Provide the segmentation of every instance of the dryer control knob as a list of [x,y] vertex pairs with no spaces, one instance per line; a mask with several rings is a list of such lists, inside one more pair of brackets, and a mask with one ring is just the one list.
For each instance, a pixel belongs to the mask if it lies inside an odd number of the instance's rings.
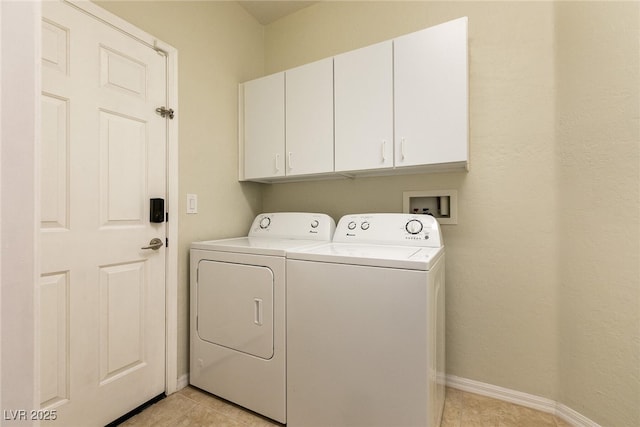
[[413,235],[417,234],[421,232],[423,228],[423,224],[418,220],[416,219],[412,219],[406,223],[405,228],[407,232]]
[[347,226],[349,230],[354,230],[356,227],[356,223],[354,221],[350,221],[352,222],[349,222]]
[[317,228],[319,225],[319,221],[317,220],[313,220],[311,223],[311,227],[313,228]]
[[271,221],[269,217],[265,217],[260,220],[259,225],[261,229],[265,229],[268,227],[269,227]]
[[368,230],[370,226],[370,223],[369,223],[365,221],[361,225],[361,229],[364,230]]

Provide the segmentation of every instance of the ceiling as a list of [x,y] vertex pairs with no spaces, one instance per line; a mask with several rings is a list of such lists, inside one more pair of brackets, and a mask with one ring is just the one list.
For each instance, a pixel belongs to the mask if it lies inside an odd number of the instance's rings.
[[316,3],[319,1],[291,1],[287,0],[273,1],[250,1],[240,0],[238,2],[244,9],[258,20],[261,24],[266,25],[292,13]]

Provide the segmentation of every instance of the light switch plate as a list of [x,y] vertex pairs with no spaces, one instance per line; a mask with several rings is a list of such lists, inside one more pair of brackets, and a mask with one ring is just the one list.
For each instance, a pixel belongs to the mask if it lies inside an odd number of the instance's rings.
[[198,199],[197,194],[187,194],[187,204],[186,213],[189,214],[197,214],[198,212],[197,203],[198,205]]

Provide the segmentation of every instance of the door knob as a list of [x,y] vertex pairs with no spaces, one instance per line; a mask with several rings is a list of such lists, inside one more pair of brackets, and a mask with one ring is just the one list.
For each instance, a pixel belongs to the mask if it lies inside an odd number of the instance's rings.
[[142,249],[148,249],[157,250],[164,245],[161,239],[157,238],[153,238],[149,243],[149,245],[141,248]]

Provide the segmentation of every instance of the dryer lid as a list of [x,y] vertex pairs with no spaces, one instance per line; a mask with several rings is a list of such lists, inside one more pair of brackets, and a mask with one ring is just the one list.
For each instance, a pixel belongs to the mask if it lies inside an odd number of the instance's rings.
[[274,238],[256,237],[241,237],[237,238],[197,242],[192,243],[191,248],[205,250],[237,253],[263,255],[278,256],[284,257],[287,250],[299,249],[318,246],[323,243],[315,240],[279,239]]

